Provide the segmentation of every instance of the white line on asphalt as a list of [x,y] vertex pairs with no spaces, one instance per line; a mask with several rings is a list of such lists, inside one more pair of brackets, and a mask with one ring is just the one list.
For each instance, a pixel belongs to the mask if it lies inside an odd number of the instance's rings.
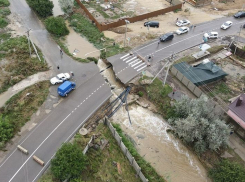
[[[83,121],[74,131],[66,140],[65,142],[66,142],[70,139],[68,138],[72,138],[70,137],[73,136],[84,123]],[[42,172],[44,170],[45,170],[44,166],[42,169],[34,179],[32,182],[34,182],[37,178]],[[45,167],[47,165],[54,156],[55,154],[51,157],[51,159],[46,163]],[[85,121],[90,117],[91,117],[92,114],[90,114],[90,116],[89,114],[87,118],[85,118],[84,122]],[[99,107],[101,107],[101,105],[98,105],[97,109],[96,107],[94,111],[98,110]],[[101,103],[103,103],[107,100],[109,99],[107,98]]]
[[146,63],[143,63],[139,65],[134,68],[135,69],[136,69],[141,66],[145,64]]
[[132,66],[133,67],[137,65],[143,61],[141,59],[140,61],[130,66]]
[[121,57],[119,58],[122,59],[127,56],[129,55],[129,53]]
[[136,56],[134,57],[131,59],[130,59],[127,61],[125,62],[127,63],[137,58]]
[[138,59],[137,59],[132,62],[128,64],[131,65],[136,62],[140,60]]
[[64,120],[57,126],[56,126],[52,132],[45,138],[46,139],[42,141],[42,142],[34,151],[27,159],[17,171],[12,177],[9,181],[10,182],[13,180],[13,179],[23,167],[27,162],[33,155],[41,146],[48,138],[52,135],[63,122],[71,115],[71,114],[72,113],[68,114]]
[[141,68],[136,71],[139,71],[145,68],[146,67],[148,66],[146,65]]
[[125,58],[121,61],[124,61],[130,58],[131,58],[133,57],[129,56]]

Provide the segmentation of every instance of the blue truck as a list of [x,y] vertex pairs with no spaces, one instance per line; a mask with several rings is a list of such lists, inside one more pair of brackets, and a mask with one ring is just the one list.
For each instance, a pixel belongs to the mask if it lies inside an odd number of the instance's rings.
[[68,81],[66,81],[58,87],[57,91],[59,95],[65,97],[63,96],[67,96],[69,92],[75,89],[76,85],[74,82]]

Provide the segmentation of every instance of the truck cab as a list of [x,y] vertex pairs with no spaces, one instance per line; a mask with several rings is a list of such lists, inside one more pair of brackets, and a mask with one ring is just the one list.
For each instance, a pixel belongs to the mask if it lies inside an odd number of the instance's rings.
[[64,97],[68,95],[68,93],[75,89],[76,85],[74,82],[68,81],[66,81],[58,87],[57,91],[60,96]]

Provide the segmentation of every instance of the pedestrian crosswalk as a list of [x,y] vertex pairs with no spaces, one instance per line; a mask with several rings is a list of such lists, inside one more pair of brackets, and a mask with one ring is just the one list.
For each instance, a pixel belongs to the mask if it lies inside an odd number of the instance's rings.
[[128,53],[128,54],[125,55],[121,57],[120,56],[120,60],[128,64],[128,66],[132,67],[133,68],[138,72],[142,70],[147,67],[147,64],[136,56],[134,55],[132,55]]

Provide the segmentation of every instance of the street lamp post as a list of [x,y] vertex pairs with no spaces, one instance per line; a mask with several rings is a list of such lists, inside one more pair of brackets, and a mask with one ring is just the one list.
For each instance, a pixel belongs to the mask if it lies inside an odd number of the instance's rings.
[[25,33],[27,33],[28,43],[28,44],[30,55],[31,58],[31,54],[30,41],[30,33],[31,29],[30,29]]
[[131,23],[129,22],[131,21],[125,20],[126,28],[124,42],[124,48],[125,46],[126,39],[127,29],[127,24]]

